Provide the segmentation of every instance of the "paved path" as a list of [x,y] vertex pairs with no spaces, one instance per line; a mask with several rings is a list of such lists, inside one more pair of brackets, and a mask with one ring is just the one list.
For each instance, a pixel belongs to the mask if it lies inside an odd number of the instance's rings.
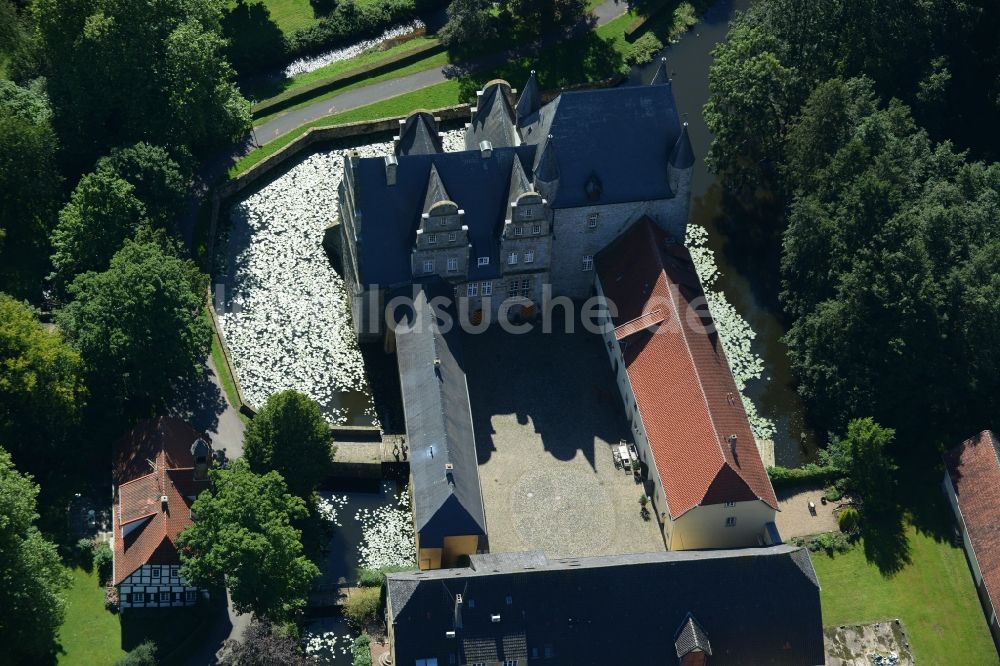
[[173,415],[186,420],[199,430],[211,436],[213,449],[225,449],[227,457],[231,459],[241,457],[243,453],[242,442],[245,427],[236,410],[228,403],[211,358],[209,356],[203,376],[196,382],[180,389],[172,407],[169,411]]
[[223,650],[224,643],[230,639],[240,641],[250,623],[251,614],[236,614],[227,591],[227,607],[225,615],[220,612],[214,624],[202,641],[198,651],[185,662],[189,666],[213,666],[219,663]]

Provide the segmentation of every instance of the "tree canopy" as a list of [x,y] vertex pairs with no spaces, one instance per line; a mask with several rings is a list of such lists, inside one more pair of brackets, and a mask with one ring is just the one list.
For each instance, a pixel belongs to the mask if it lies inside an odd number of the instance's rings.
[[141,142],[131,146],[113,149],[110,154],[99,159],[94,170],[98,173],[107,172],[115,175],[133,186],[135,195],[144,205],[149,219],[155,227],[172,230],[175,219],[184,209],[190,176],[190,155],[182,154],[179,162],[170,151],[160,146]]
[[291,524],[308,516],[306,504],[302,499],[290,494],[282,477],[274,471],[261,475],[253,473],[245,460],[237,459],[228,469],[210,471],[215,491],[202,493],[192,506],[192,513],[199,518],[180,534],[179,540],[182,563],[181,575],[194,585],[208,587],[217,585],[224,578],[237,612],[253,612],[256,617],[276,621],[287,620],[303,607],[312,582],[319,574],[318,568],[303,555],[300,532]]
[[6,659],[14,663],[43,663],[54,654],[56,649],[56,633],[64,617],[65,601],[62,592],[70,583],[69,576],[62,565],[55,545],[45,539],[35,525],[38,487],[29,476],[20,474],[14,466],[10,454],[0,446],[0,580],[5,581],[0,587],[0,638],[3,642]]
[[254,472],[263,473],[272,470],[279,472],[285,480],[290,491],[299,497],[308,498],[321,480],[328,474],[332,451],[332,435],[318,404],[303,394],[293,390],[288,390],[271,396],[247,426],[244,436],[244,455]]
[[95,158],[112,148],[142,140],[161,145],[189,146],[196,155],[239,137],[249,127],[250,107],[231,81],[234,72],[223,56],[224,42],[220,35],[223,4],[213,0],[82,0],[37,0],[30,5],[37,31],[41,65],[56,112],[56,123],[68,153],[72,170],[79,172],[89,168]]
[[63,338],[59,332],[46,330],[38,321],[30,309],[0,292],[0,441],[7,442],[19,466],[40,474],[55,456],[62,455],[62,447],[79,419],[86,395],[83,364],[79,355]]
[[86,364],[92,393],[111,405],[122,405],[127,402],[140,411],[162,405],[176,382],[197,378],[210,347],[211,330],[203,315],[207,280],[190,261],[181,260],[166,249],[166,240],[153,238],[128,240],[112,259],[105,272],[89,272],[76,277],[68,291],[73,299],[59,315],[59,323],[79,350]]
[[41,281],[47,271],[48,237],[54,224],[61,181],[57,165],[59,143],[52,125],[52,113],[40,83],[25,88],[0,78],[0,288],[20,297],[37,297],[40,293]]
[[226,649],[221,663],[225,666],[306,666],[317,663],[313,658],[302,654],[298,644],[294,637],[283,633],[270,622],[255,620],[249,624],[240,641],[230,639],[226,641]]

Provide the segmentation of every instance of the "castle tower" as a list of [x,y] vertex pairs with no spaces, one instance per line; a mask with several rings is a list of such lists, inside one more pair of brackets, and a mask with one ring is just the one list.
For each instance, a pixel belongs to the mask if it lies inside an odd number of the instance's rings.
[[668,163],[669,185],[676,199],[683,202],[683,219],[687,221],[690,208],[691,184],[695,159],[688,132],[688,122],[683,122],[680,135],[671,151]]
[[197,438],[190,448],[194,463],[194,478],[196,481],[205,480],[209,477],[207,474],[212,451],[210,446],[203,438]]

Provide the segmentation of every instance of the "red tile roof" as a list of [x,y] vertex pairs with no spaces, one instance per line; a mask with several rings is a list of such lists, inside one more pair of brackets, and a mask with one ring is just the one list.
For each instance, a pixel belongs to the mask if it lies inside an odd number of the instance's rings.
[[[194,497],[210,486],[208,480],[197,481],[193,478],[194,462],[190,448],[199,437],[208,441],[208,437],[181,420],[166,416],[140,423],[114,445],[113,473],[116,490],[113,509],[114,539],[114,561],[113,582],[116,586],[144,564],[180,564],[176,543],[177,535],[191,523],[190,508]],[[137,525],[127,536],[123,536],[122,526]],[[165,495],[168,507],[163,511],[160,498]]]
[[992,432],[987,430],[961,444],[945,454],[944,461],[955,492],[961,514],[992,605],[996,609],[1000,600],[1000,443]]
[[[668,243],[666,234],[650,220],[643,217],[598,257],[598,272],[604,294],[618,308],[614,323],[628,374],[672,516],[676,518],[696,506],[759,499],[777,510],[777,501],[758,450],[741,400],[688,250],[680,245]],[[662,318],[658,326],[638,326]]]

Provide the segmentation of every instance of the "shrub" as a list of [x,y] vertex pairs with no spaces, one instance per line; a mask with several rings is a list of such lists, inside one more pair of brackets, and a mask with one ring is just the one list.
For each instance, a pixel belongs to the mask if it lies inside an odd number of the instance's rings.
[[768,468],[768,473],[774,487],[788,487],[798,485],[817,485],[829,483],[839,478],[841,474],[838,470],[830,466],[821,466],[812,462],[801,467],[795,468],[789,468],[778,466]]
[[833,485],[825,490],[823,497],[830,502],[837,502],[843,497],[843,493],[837,485]]
[[344,615],[352,626],[358,629],[364,629],[377,619],[381,601],[381,587],[362,587],[352,593],[345,603],[343,610]]
[[104,604],[106,609],[107,610],[113,613],[117,613],[119,609],[119,598],[118,589],[112,585],[107,585],[105,589],[105,600]]
[[95,546],[93,550],[93,565],[97,570],[101,586],[106,585],[112,574],[113,558],[113,554],[110,547],[107,543],[100,543]]
[[806,544],[808,549],[812,552],[824,551],[828,555],[833,555],[835,552],[840,553],[845,552],[850,549],[851,543],[844,534],[838,533],[824,533],[811,538]]
[[74,546],[74,558],[82,568],[89,571],[93,565],[93,561],[95,542],[89,538],[80,538]]
[[372,656],[370,646],[371,640],[369,634],[362,634],[354,640],[351,648],[353,657],[353,666],[372,666]]
[[[359,573],[358,582],[358,587],[380,587],[385,584],[386,574],[405,571],[413,570],[414,567],[408,566],[386,566],[377,569],[369,568],[362,568]],[[467,563],[463,566],[468,566],[468,558]],[[459,557],[460,562],[462,556]]]
[[156,645],[151,641],[147,640],[136,647],[125,656],[116,662],[115,666],[156,666]]
[[627,47],[624,56],[625,62],[631,65],[642,65],[651,62],[654,56],[663,49],[663,43],[652,32],[648,32]]
[[860,524],[860,516],[858,510],[852,507],[846,507],[838,514],[838,523],[840,528],[843,533],[850,534],[854,533],[858,528]]

